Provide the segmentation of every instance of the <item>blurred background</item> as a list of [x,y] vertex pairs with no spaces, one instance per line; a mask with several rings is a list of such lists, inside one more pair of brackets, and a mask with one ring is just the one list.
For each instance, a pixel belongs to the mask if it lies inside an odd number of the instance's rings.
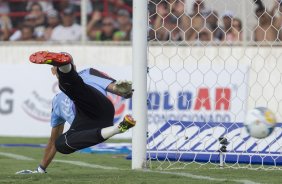
[[[281,33],[282,11],[280,0],[236,0],[229,0],[228,3],[224,0],[168,0],[164,1],[156,0],[149,0],[149,40],[158,41],[164,41],[195,42],[192,44],[202,44],[198,42],[205,42],[211,44],[231,44],[243,42],[250,44],[262,44],[275,45],[279,44],[282,37]],[[1,28],[0,41],[130,41],[132,36],[132,0],[86,0],[84,1],[76,0],[0,0],[0,24]]]

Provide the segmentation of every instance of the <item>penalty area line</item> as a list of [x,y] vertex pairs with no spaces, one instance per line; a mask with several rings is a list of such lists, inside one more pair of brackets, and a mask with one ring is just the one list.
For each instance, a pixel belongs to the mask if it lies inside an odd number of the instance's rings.
[[[140,170],[135,170],[137,171],[162,174],[179,176],[196,179],[200,180],[215,181],[223,182],[228,181],[228,179],[224,178],[215,178],[207,176],[197,175],[185,172],[186,173],[180,173],[164,171],[141,170]],[[74,165],[78,166],[91,168],[95,169],[114,170],[130,170],[128,169],[121,169],[116,167],[112,167],[88,163],[79,161],[63,160],[58,160],[56,159],[52,161],[55,162],[61,163]],[[2,156],[18,160],[33,161],[36,159],[29,157],[25,157],[27,156],[12,153],[4,152],[0,152],[0,156]],[[259,184],[259,183],[248,180],[244,180],[244,179],[239,180],[229,179],[229,180],[237,183],[248,184]]]

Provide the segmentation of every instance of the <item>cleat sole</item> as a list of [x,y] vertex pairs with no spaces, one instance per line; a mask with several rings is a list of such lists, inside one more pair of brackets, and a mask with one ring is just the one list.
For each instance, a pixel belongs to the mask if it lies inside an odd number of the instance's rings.
[[56,53],[45,51],[38,51],[40,52],[33,53],[29,58],[30,62],[37,64],[49,64],[55,66],[62,66],[68,64],[72,62],[72,57],[69,55],[65,53]]

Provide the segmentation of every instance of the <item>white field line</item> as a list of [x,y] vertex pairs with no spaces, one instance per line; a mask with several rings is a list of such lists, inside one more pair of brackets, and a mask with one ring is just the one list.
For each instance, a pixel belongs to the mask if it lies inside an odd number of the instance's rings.
[[33,158],[24,156],[22,155],[14,154],[12,153],[0,152],[0,156],[4,156],[10,158],[18,160],[23,160],[28,161],[35,160]]
[[61,160],[54,160],[52,161],[57,162],[69,164],[83,167],[95,168],[107,170],[122,170],[120,169],[115,167],[111,167],[105,166],[94,164],[90,164],[85,162],[77,161]]
[[[154,173],[179,176],[196,179],[200,180],[215,181],[224,182],[229,180],[225,178],[215,178],[207,176],[197,175],[185,172],[186,173],[180,173],[163,171],[139,170],[136,171],[140,171]],[[120,169],[116,167],[111,167],[94,164],[90,164],[85,162],[78,161],[60,160],[54,160],[52,161],[62,163],[69,164],[84,167],[92,168],[96,169],[113,170],[129,170],[127,169]],[[0,151],[0,155],[10,158],[20,160],[30,161],[34,160],[33,158],[11,153],[1,152]],[[248,184],[260,184],[249,180],[234,180],[230,179],[229,181],[233,181],[237,183]]]

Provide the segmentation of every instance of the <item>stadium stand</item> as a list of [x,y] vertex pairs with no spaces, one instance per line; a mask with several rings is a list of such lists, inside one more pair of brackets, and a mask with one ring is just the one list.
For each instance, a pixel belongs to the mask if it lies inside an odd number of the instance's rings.
[[[163,1],[157,0],[151,0],[149,3],[149,18],[150,22],[149,37],[150,40],[163,41],[171,40],[180,42],[184,41],[188,42],[201,43],[208,42],[213,43],[235,43],[243,40],[243,25],[241,20],[237,17],[238,13],[227,10],[220,14],[217,9],[210,9],[203,0],[195,0],[191,6],[187,6],[187,2],[183,0],[176,1],[172,0]],[[2,0],[0,3],[0,22],[1,28],[0,41],[23,41],[27,40],[50,41],[57,39],[52,39],[52,30],[57,26],[61,26],[65,16],[66,9],[71,9],[74,15],[74,22],[78,27],[74,33],[78,31],[81,21],[81,0],[43,0],[39,1],[17,0]],[[87,0],[87,39],[91,41],[127,41],[131,40],[132,18],[132,0]],[[251,41],[279,43],[281,39],[281,2],[276,0],[271,9],[267,9],[261,0],[254,0],[256,20],[256,25],[251,28],[251,33],[246,37]],[[187,8],[192,9],[188,14]],[[81,39],[79,35],[75,40]],[[66,38],[67,41],[74,40]],[[27,34],[22,37],[23,34]]]

